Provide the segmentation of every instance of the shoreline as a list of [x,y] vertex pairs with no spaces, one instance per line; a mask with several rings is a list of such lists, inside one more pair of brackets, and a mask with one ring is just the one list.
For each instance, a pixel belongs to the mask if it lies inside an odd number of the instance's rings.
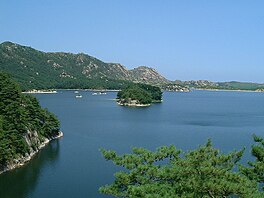
[[122,90],[108,89],[110,90],[106,89],[101,90],[99,89],[79,89],[81,90],[88,91],[101,92],[117,92]]
[[63,137],[63,132],[59,131],[59,133],[58,135],[53,137],[49,139],[47,138],[39,145],[37,150],[32,152],[31,152],[25,156],[22,156],[16,159],[15,159],[6,166],[2,169],[4,170],[0,170],[0,175],[5,172],[7,172],[23,166],[27,164],[31,159],[33,159],[36,154],[38,154],[41,149],[42,149],[49,143],[53,140],[58,139],[62,137]]
[[134,107],[147,107],[152,105],[150,104],[135,104],[123,103],[117,102],[117,104],[121,106]]
[[25,91],[21,93],[32,94],[54,94],[58,93],[57,90],[28,90],[30,91]]
[[121,90],[109,89],[81,89],[75,88],[77,89],[55,89],[58,91],[87,91],[102,92],[117,92]]
[[239,90],[235,90],[221,89],[207,89],[199,88],[195,88],[192,90],[205,91],[212,91],[227,92],[250,92],[261,93],[264,91],[250,90],[241,90],[237,89]]
[[34,90],[36,89],[32,90],[24,91],[21,93],[36,94],[34,93],[50,94],[54,94],[59,92],[57,91],[89,91],[93,92],[91,91],[98,92],[117,92],[121,90],[109,89],[60,89],[44,90]]
[[[117,92],[121,90],[109,89],[53,89],[51,90],[34,90],[24,91],[21,93],[30,94],[57,94],[59,90],[60,91],[82,91],[99,92]],[[191,90],[205,91],[209,91],[234,92],[253,92],[260,93],[264,92],[264,91],[254,90],[244,90],[236,89],[232,90],[228,89],[215,89],[197,88],[191,88],[190,91],[177,91],[167,90],[163,90],[163,92],[178,92],[187,93],[193,91]]]

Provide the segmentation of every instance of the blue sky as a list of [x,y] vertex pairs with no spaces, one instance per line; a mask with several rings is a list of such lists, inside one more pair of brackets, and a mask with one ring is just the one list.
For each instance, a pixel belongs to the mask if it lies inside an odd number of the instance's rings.
[[22,1],[2,0],[0,4],[0,42],[10,41],[29,46],[44,51],[61,51],[77,53],[83,52],[96,57],[106,62],[118,62],[129,68],[133,68],[142,65],[153,67],[170,80],[191,80],[204,79],[216,81],[228,81],[232,80],[258,82],[264,82],[264,0],[223,0],[219,1],[209,0],[130,0],[96,0],[92,1],[86,0],[26,0]]

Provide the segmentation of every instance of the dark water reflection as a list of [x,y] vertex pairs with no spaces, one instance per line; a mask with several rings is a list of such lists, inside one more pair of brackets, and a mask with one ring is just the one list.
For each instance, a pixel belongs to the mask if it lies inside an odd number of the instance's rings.
[[40,153],[35,156],[33,160],[22,167],[5,173],[1,175],[0,180],[0,198],[20,197],[22,198],[26,197],[30,197],[31,193],[35,188],[38,182],[38,180],[42,170],[47,166],[54,166],[59,157],[60,147],[59,140],[54,140],[44,148]]

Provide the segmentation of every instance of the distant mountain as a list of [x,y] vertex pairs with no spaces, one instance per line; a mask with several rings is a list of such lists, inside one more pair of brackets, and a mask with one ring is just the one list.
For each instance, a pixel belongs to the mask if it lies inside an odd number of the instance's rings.
[[159,74],[155,69],[144,66],[140,66],[140,67],[130,70],[129,72],[132,78],[132,81],[135,82],[151,84],[155,85],[156,84],[160,84],[158,85],[170,83],[172,82],[168,80],[164,77]]
[[115,63],[106,63],[98,59],[83,53],[76,54],[60,52],[48,53],[36,50],[30,47],[24,46],[10,42],[5,42],[0,45],[0,70],[10,73],[21,85],[25,89],[71,88],[99,88],[118,89],[124,87],[130,82],[144,83],[154,85],[159,85],[169,83],[171,82],[151,68],[142,66],[131,70],[129,70],[121,64]]
[[178,80],[174,81],[170,81],[161,75],[153,68],[142,66],[129,70],[124,66],[118,63],[106,63],[96,58],[83,53],[74,54],[72,53],[56,52],[48,53],[36,50],[30,47],[24,46],[10,42],[5,42],[0,45],[0,70],[11,74],[15,80],[19,82],[23,90],[38,89],[47,89],[70,88],[75,89],[79,88],[102,89],[121,89],[133,83],[143,83],[158,86],[164,90],[171,91],[181,91],[185,92],[190,90],[190,88],[199,89],[214,89],[237,90],[245,90],[264,91],[264,84],[240,82],[213,82],[205,80],[192,81],[182,81]]
[[177,80],[173,82],[179,85],[186,86],[190,88],[199,89],[207,89],[226,90],[239,90],[258,91],[264,91],[264,84],[255,83],[247,82],[239,82],[235,81],[227,82],[214,82],[206,80],[201,80],[193,81],[195,80],[187,81],[183,81]]

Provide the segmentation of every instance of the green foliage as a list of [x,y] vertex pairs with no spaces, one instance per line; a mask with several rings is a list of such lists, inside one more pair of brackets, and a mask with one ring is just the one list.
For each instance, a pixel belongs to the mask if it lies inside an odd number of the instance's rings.
[[131,85],[124,89],[118,92],[117,97],[118,100],[123,102],[124,103],[129,103],[130,100],[137,100],[139,104],[149,104],[153,102],[161,101],[162,99],[162,93],[160,89],[160,88],[154,86],[143,84],[133,84],[135,85]]
[[126,103],[129,103],[129,100],[137,100],[139,104],[150,104],[152,102],[151,97],[151,95],[146,91],[138,87],[130,87],[128,88],[123,90],[119,92],[118,93],[117,97],[121,100]]
[[162,92],[160,88],[158,87],[146,84],[137,84],[137,86],[138,86],[142,89],[148,92],[151,96],[151,100],[154,101],[161,101],[162,99]]
[[59,82],[54,85],[53,88],[60,89],[103,89],[118,90],[126,87],[134,83],[127,81],[110,79],[106,78],[94,79],[80,78],[78,79],[63,79]]
[[20,88],[18,86],[13,80],[11,80],[10,76],[4,73],[0,73],[0,168],[4,166],[9,161],[16,158],[19,155],[24,155],[29,152],[29,146],[26,142],[24,137],[28,131],[35,131],[42,137],[49,138],[58,134],[59,130],[59,123],[56,117],[51,113],[46,110],[41,109],[40,105],[35,97],[28,95],[21,94]]
[[[249,167],[241,166],[240,168],[243,173],[252,180],[256,180],[258,182],[263,186],[264,182],[264,139],[255,135],[254,136],[254,140],[256,144],[252,146],[252,154],[255,158],[255,162],[248,162]],[[264,191],[264,186],[263,189]]]
[[167,197],[226,197],[234,196],[243,197],[263,197],[263,193],[259,192],[257,182],[240,173],[234,171],[244,151],[232,152],[228,154],[221,154],[218,149],[213,148],[210,139],[205,146],[201,146],[195,150],[184,153],[172,146],[164,146],[153,152],[143,148],[133,148],[133,154],[118,155],[113,151],[109,151],[100,149],[105,159],[113,161],[113,163],[127,170],[115,173],[116,180],[113,183],[100,188],[100,192],[106,194],[113,195],[117,197],[148,197],[152,198]]
[[77,54],[67,53],[47,53],[36,50],[30,47],[23,46],[9,42],[0,43],[0,70],[11,74],[14,79],[20,84],[22,90],[41,89],[116,89],[121,89],[131,84],[130,79],[123,72],[122,68],[111,63],[105,63],[91,56],[81,53]]

